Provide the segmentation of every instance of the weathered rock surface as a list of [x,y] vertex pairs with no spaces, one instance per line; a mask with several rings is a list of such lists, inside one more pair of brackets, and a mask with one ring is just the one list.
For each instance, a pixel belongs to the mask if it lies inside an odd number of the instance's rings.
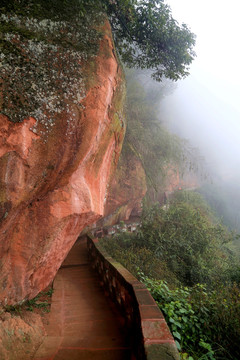
[[45,330],[40,315],[27,312],[21,316],[14,316],[9,313],[5,313],[0,316],[0,356],[1,360],[25,360],[32,359],[36,351],[40,345],[44,338]]
[[108,190],[108,194],[104,210],[104,218],[97,223],[97,227],[107,227],[123,221],[129,220],[130,217],[138,217],[141,215],[142,207],[142,201],[146,194],[152,202],[159,202],[163,205],[166,200],[174,191],[182,189],[193,189],[199,187],[199,178],[193,173],[188,173],[180,174],[177,166],[168,166],[164,180],[158,189],[158,193],[151,185],[147,186],[147,176],[140,160],[125,144],[119,161],[118,166]]
[[[51,82],[49,93],[39,105],[28,117],[24,116],[22,122],[14,123],[10,121],[13,111],[3,113],[5,103],[0,99],[0,166],[0,304],[13,304],[27,298],[32,298],[49,284],[81,231],[87,225],[96,221],[103,214],[106,191],[111,174],[118,161],[125,129],[122,112],[124,93],[124,83],[121,69],[115,55],[109,23],[103,21],[98,25],[103,33],[97,54],[88,58],[79,56],[75,50],[74,56],[66,51],[44,45],[39,52],[42,67],[49,66],[50,70],[43,71],[46,81]],[[5,38],[23,50],[26,62],[35,60],[34,50],[40,42],[22,43],[20,38],[12,35]],[[71,67],[74,82],[66,94],[63,87],[71,80],[69,74],[64,73],[64,67]],[[27,71],[26,67],[15,74],[20,77]],[[34,96],[38,82],[30,85]],[[6,66],[3,78],[7,81],[6,72],[11,68]],[[31,90],[28,98],[31,103]],[[25,22],[31,27],[36,25]],[[53,112],[54,106],[60,104]],[[41,27],[38,23],[38,30],[41,31]],[[55,94],[51,92],[55,87]],[[58,30],[54,24],[53,29]],[[65,62],[62,56],[66,57]]]
[[120,157],[117,169],[115,173],[108,191],[108,194],[104,210],[104,219],[100,220],[98,224],[99,225],[109,226],[117,223],[123,220],[128,220],[132,216],[139,216],[141,212],[142,201],[147,191],[146,174],[139,159],[130,151],[125,151]]
[[154,202],[159,202],[163,205],[168,198],[177,190],[194,189],[198,188],[200,185],[200,181],[199,176],[193,172],[187,171],[180,173],[178,165],[169,165],[166,169],[166,173],[163,181],[157,192],[152,188],[148,189],[148,195],[150,199]]

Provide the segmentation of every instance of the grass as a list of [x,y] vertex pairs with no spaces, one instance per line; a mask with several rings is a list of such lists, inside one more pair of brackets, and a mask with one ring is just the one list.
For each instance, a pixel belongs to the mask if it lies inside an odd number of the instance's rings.
[[27,300],[21,304],[11,305],[7,305],[3,308],[6,312],[15,313],[20,313],[24,310],[29,311],[34,311],[34,309],[40,309],[44,312],[46,313],[50,311],[51,299],[53,292],[53,288],[51,287],[41,292],[34,298],[33,299]]

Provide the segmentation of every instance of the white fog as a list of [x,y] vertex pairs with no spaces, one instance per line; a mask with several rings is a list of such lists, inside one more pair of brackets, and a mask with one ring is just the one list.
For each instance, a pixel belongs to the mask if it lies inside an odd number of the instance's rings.
[[188,139],[194,146],[198,147],[213,171],[224,180],[231,180],[240,178],[240,107],[239,94],[240,72],[239,18],[240,3],[236,0],[231,0],[227,2],[220,0],[168,0],[167,3],[171,6],[173,17],[180,23],[186,23],[197,36],[195,50],[197,55],[190,69],[190,76],[184,80],[178,82],[177,88],[172,95],[166,97],[161,104],[161,118],[172,130],[181,136]]

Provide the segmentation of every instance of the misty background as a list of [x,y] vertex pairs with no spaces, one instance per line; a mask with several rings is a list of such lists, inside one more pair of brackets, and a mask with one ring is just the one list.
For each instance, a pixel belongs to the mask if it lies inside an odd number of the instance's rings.
[[197,55],[190,69],[189,77],[179,82],[176,90],[161,103],[161,117],[168,127],[179,135],[186,138],[199,147],[207,162],[212,168],[214,173],[218,175],[225,181],[238,181],[240,177],[240,144],[239,140],[240,130],[240,107],[239,94],[240,72],[239,66],[240,56],[239,31],[239,17],[240,3],[235,0],[224,1],[214,0],[209,1],[203,0],[168,0],[167,3],[171,6],[173,17],[180,23],[186,23],[197,36],[195,50]]
[[231,0],[227,2],[220,0],[166,0],[172,10],[172,15],[180,24],[185,23],[196,35],[196,44],[195,51],[197,55],[190,69],[190,74],[186,79],[177,82],[176,88],[162,100],[159,106],[159,113],[160,119],[168,129],[180,136],[189,140],[192,145],[199,148],[200,152],[204,157],[213,183],[203,190],[204,195],[208,197],[208,200],[223,218],[223,222],[240,232],[240,145],[239,137],[240,133],[240,105],[239,96],[240,70],[239,18],[240,3],[236,0]]

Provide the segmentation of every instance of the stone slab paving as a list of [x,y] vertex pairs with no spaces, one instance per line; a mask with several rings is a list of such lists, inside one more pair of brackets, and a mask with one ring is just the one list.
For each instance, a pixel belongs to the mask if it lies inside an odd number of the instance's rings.
[[52,300],[51,310],[49,316],[49,322],[46,326],[47,336],[35,355],[34,360],[88,360],[92,359],[97,360],[131,360],[131,353],[125,331],[123,326],[124,322],[121,316],[115,307],[104,294],[104,292],[99,283],[99,279],[88,263],[87,254],[86,242],[82,239],[75,244],[65,260],[54,281],[54,290]]

